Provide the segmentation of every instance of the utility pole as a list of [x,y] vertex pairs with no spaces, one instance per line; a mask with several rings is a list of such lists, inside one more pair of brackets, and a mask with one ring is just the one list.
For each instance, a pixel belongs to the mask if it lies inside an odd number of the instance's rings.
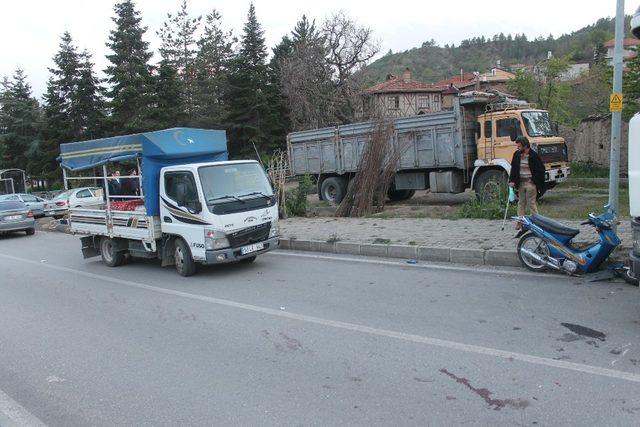
[[623,102],[622,87],[623,57],[624,19],[624,0],[617,0],[615,28],[615,42],[613,60],[614,71],[613,74],[613,92],[610,98],[610,109],[612,116],[611,132],[610,155],[609,199],[606,209],[617,217],[619,210],[619,184],[620,162],[621,119]]

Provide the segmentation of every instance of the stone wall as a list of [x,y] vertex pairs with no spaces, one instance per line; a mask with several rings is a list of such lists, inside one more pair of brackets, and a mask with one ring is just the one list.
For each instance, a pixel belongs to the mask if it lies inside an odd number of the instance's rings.
[[[574,129],[563,126],[560,127],[560,134],[565,140],[568,146],[569,160],[572,162],[590,162],[598,166],[609,167],[610,154],[611,116],[599,116],[583,120],[578,127]],[[628,153],[627,149],[628,145],[628,123],[622,121],[622,128],[620,158],[621,162],[620,167],[621,173],[626,174],[628,167],[627,163]]]

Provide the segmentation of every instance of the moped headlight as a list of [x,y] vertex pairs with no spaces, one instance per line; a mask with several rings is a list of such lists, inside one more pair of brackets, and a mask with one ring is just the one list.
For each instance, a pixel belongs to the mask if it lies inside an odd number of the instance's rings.
[[230,244],[227,237],[225,233],[217,230],[205,229],[204,232],[205,250],[214,250],[228,248]]
[[271,222],[271,227],[269,235],[269,238],[277,237],[279,234],[279,224],[277,219]]

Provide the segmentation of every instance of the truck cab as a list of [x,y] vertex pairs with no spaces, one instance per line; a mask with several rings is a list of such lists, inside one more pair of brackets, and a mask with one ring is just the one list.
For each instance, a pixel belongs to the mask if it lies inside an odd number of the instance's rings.
[[538,153],[545,165],[545,178],[547,189],[566,179],[570,172],[567,147],[563,138],[558,135],[557,126],[551,123],[548,112],[544,110],[522,107],[503,107],[488,108],[486,113],[478,115],[476,127],[477,151],[477,158],[475,165],[482,174],[482,167],[498,167],[508,174],[510,170],[510,162],[517,148],[514,142],[518,136],[525,136],[529,139],[532,149]]
[[257,255],[278,246],[278,213],[276,201],[272,188],[261,165],[255,161],[226,161],[211,163],[200,163],[166,167],[161,169],[160,186],[160,212],[162,233],[166,236],[180,238],[188,243],[191,255],[195,262],[210,264],[238,261],[249,258],[253,259]]

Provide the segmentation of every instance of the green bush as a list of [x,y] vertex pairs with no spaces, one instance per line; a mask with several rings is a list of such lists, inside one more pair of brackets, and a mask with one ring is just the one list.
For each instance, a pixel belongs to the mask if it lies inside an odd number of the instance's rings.
[[[463,205],[456,215],[459,218],[484,219],[503,219],[508,195],[508,191],[506,186],[503,187],[498,194],[488,196],[482,199],[475,198]],[[517,215],[517,203],[510,203],[507,215],[509,217]]]
[[307,196],[314,186],[312,179],[309,175],[305,175],[298,183],[298,188],[285,192],[285,199],[287,214],[291,216],[305,216],[307,207]]

